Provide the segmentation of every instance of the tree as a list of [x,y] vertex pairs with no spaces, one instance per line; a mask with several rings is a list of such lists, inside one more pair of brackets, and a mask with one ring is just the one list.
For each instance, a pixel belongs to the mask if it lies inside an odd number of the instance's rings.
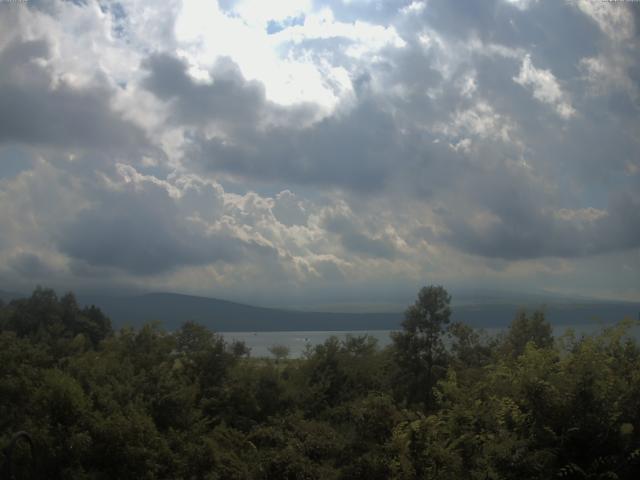
[[403,331],[392,333],[394,356],[400,373],[398,377],[399,385],[405,399],[410,403],[423,403],[428,410],[432,402],[432,390],[439,377],[444,373],[445,367],[446,354],[442,338],[446,326],[449,322],[451,313],[450,305],[451,297],[442,286],[430,286],[421,288],[415,303],[406,310],[405,319],[402,323]]
[[527,343],[532,342],[538,348],[548,348],[553,346],[553,332],[550,323],[546,321],[544,312],[541,310],[535,310],[530,317],[525,310],[520,310],[512,322],[504,339],[502,347],[503,353],[509,356],[516,357],[524,353]]
[[487,338],[482,331],[477,331],[471,327],[461,322],[453,322],[447,329],[448,337],[449,363],[449,367],[454,369],[458,377],[458,381],[464,384],[472,384],[476,382],[479,376],[482,376],[484,367],[492,361],[492,349]]
[[275,344],[268,348],[268,350],[274,357],[278,364],[280,360],[284,360],[289,357],[290,353],[290,349],[288,346],[284,345]]

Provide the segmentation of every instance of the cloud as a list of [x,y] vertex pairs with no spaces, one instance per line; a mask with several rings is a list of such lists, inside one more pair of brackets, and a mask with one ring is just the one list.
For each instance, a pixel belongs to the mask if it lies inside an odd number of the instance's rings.
[[323,9],[315,13],[305,16],[304,22],[300,25],[294,25],[278,34],[282,40],[297,43],[314,39],[319,40],[342,39],[347,41],[347,55],[357,57],[373,53],[387,46],[402,48],[407,44],[398,34],[393,26],[385,27],[357,20],[349,23],[336,21],[331,9]]
[[57,273],[57,269],[47,261],[38,253],[26,252],[20,252],[9,259],[8,264],[9,268],[13,270],[16,274],[28,279],[38,281],[42,278],[49,278]]
[[276,219],[283,224],[288,226],[299,225],[303,225],[307,223],[308,213],[302,201],[298,199],[295,194],[288,190],[284,190],[277,194],[275,200],[272,210]]
[[291,12],[300,8],[300,3],[295,4],[279,2],[279,7],[271,8],[257,7],[255,2],[244,2],[226,5],[200,0],[183,2],[176,23],[174,33],[184,57],[208,71],[218,57],[230,57],[238,65],[245,79],[260,81],[265,87],[265,94],[268,99],[280,105],[292,105],[298,103],[312,102],[319,105],[322,110],[332,111],[348,88],[343,70],[316,62],[307,55],[281,55],[277,52],[291,49],[286,36],[288,31],[299,22],[292,22],[276,34],[270,35],[266,19],[277,20],[287,11]]
[[[103,191],[90,207],[84,209],[60,230],[58,242],[62,253],[91,265],[117,268],[134,274],[151,275],[190,265],[204,265],[216,262],[236,263],[241,261],[253,250],[264,255],[270,255],[269,248],[251,241],[241,239],[222,228],[212,229],[210,223],[184,216],[181,206],[181,198],[172,198],[165,185],[147,178],[130,176],[115,189]],[[190,209],[186,211],[192,215],[198,212]]]
[[635,32],[633,15],[631,11],[632,5],[610,5],[606,3],[616,3],[614,2],[604,2],[596,0],[578,0],[577,2],[573,2],[578,8],[582,12],[595,22],[602,31],[613,40],[627,40],[632,38]]
[[505,0],[506,2],[511,4],[522,10],[525,10],[530,7],[530,5],[537,2],[539,0]]
[[354,216],[343,213],[335,212],[324,217],[323,225],[327,232],[333,233],[337,235],[344,249],[352,253],[377,258],[392,260],[400,253],[391,239],[385,234],[374,236],[367,233]]
[[572,258],[596,255],[640,248],[640,224],[636,220],[640,218],[634,209],[640,205],[640,199],[634,191],[612,195],[607,209],[585,208],[556,208],[543,193],[542,188],[513,177],[503,183],[494,178],[486,178],[476,184],[476,190],[472,196],[476,201],[475,206],[464,212],[446,210],[442,216],[448,230],[441,237],[466,252],[486,257],[513,260],[533,259],[547,257]]
[[292,184],[332,187],[366,192],[382,189],[393,172],[392,158],[400,158],[404,153],[400,138],[391,116],[372,102],[364,102],[359,104],[351,111],[325,119],[306,128],[301,129],[278,127],[245,130],[237,138],[196,137],[185,154],[192,167],[202,172],[216,173],[223,172],[237,177],[286,186]]
[[591,2],[582,0],[575,5],[597,25],[605,38],[600,42],[601,47],[600,51],[590,55],[585,55],[579,63],[589,84],[591,94],[597,96],[614,94],[621,91],[626,93],[637,110],[640,103],[640,90],[638,86],[638,65],[637,51],[639,43],[636,33],[637,11],[634,18],[634,10],[630,5],[619,2],[615,5],[608,5],[604,2]]
[[611,258],[628,284],[638,277],[638,164],[640,116],[636,18],[634,7],[603,2],[475,1],[345,1],[281,2],[276,10],[252,1],[172,1],[161,6],[141,0],[124,0],[115,5],[54,1],[43,4],[31,3],[0,18],[0,250],[0,283],[6,287],[42,279],[69,288],[133,288],[184,291],[239,299],[248,291],[271,305],[304,299],[389,298],[424,282],[507,284],[520,287],[580,285],[592,292],[609,291],[614,284],[627,298],[640,295],[601,265]]
[[109,151],[137,151],[151,150],[147,137],[143,131],[114,111],[111,105],[113,94],[110,87],[99,82],[94,85],[75,87],[63,78],[54,78],[49,70],[44,66],[50,58],[49,44],[44,40],[16,40],[4,46],[0,54],[0,62],[3,66],[0,76],[0,144],[12,143],[70,148],[96,148]]
[[198,82],[187,74],[187,64],[177,58],[166,54],[156,54],[147,59],[142,65],[150,72],[143,83],[144,87],[161,99],[171,103],[171,121],[181,124],[196,124],[219,123],[232,126],[237,124],[242,125],[253,124],[258,121],[266,105],[264,87],[256,81],[246,83],[236,64],[228,59],[220,59],[211,71],[212,79]]
[[508,118],[496,112],[494,108],[484,100],[480,100],[473,106],[465,110],[455,112],[451,119],[441,125],[441,131],[446,134],[456,136],[468,134],[484,139],[500,140],[504,142],[510,142],[510,133],[513,128]]
[[518,76],[513,78],[514,81],[524,87],[529,87],[532,91],[533,96],[538,100],[554,107],[556,111],[561,117],[566,119],[571,117],[577,113],[561,89],[557,80],[550,70],[539,69],[534,66],[531,61],[530,55],[526,55],[523,60]]

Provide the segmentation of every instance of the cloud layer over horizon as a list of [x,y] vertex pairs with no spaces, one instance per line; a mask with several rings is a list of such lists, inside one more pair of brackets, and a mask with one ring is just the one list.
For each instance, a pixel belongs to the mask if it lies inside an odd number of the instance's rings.
[[82,291],[171,291],[209,295],[268,305],[317,305],[349,302],[366,304],[402,302],[424,284],[544,291],[640,301],[640,21],[640,4],[584,0],[549,2],[536,0],[444,1],[317,0],[270,2],[254,0],[174,0],[162,3],[126,0],[112,3],[52,1],[0,6],[0,289],[25,290],[39,284]]

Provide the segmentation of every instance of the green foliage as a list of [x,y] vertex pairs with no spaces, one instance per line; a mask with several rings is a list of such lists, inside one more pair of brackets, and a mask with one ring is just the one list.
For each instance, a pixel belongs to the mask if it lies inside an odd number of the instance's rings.
[[285,345],[274,345],[268,348],[269,352],[273,355],[277,362],[285,359],[289,357],[290,353],[290,348]]
[[503,355],[508,355],[516,357],[524,353],[526,347],[529,342],[533,343],[537,348],[550,348],[553,344],[552,326],[547,322],[543,311],[537,310],[530,315],[525,311],[521,310],[513,321],[509,327],[505,337],[503,338],[501,347]]
[[15,432],[28,430],[34,441],[33,456],[26,443],[16,446],[12,461],[19,478],[142,479],[380,479],[631,479],[640,478],[640,350],[631,329],[636,327],[630,320],[591,336],[577,338],[570,332],[555,342],[542,312],[518,313],[507,333],[493,340],[463,324],[449,324],[449,296],[441,286],[422,289],[392,346],[381,351],[370,336],[334,338],[308,350],[303,359],[251,358],[244,344],[229,344],[202,326],[189,322],[173,333],[152,324],[111,333],[108,320],[96,308],[80,309],[71,294],[59,299],[51,290],[37,289],[30,298],[0,306],[0,476],[7,468],[6,448]]
[[405,319],[402,324],[403,332],[393,332],[392,337],[394,349],[394,357],[398,367],[396,374],[396,389],[402,398],[410,404],[422,404],[427,409],[431,406],[433,399],[433,389],[437,381],[446,372],[446,353],[442,339],[446,325],[449,323],[451,314],[450,305],[451,297],[443,287],[439,286],[422,288],[414,305],[410,306],[405,313]]
[[298,381],[299,401],[307,411],[317,413],[336,406],[367,393],[384,389],[387,382],[386,374],[388,359],[378,353],[375,338],[368,336],[357,337],[349,336],[341,341],[336,337],[330,337],[324,344],[318,345],[307,353],[306,360],[293,375],[293,382]]
[[91,346],[95,347],[103,340],[112,334],[111,322],[99,309],[94,306],[87,307],[80,309],[73,294],[69,293],[59,299],[53,290],[37,287],[30,298],[11,301],[7,306],[3,307],[0,325],[3,330],[14,331],[20,338],[29,338],[40,343],[45,344],[58,356],[63,356],[67,353],[74,353],[74,339],[77,348],[79,336],[84,337]]

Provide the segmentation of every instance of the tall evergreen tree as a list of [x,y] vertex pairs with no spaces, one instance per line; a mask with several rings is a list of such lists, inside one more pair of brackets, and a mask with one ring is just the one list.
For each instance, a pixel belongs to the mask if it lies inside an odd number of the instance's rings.
[[399,369],[398,382],[399,391],[409,404],[422,403],[428,410],[432,403],[432,391],[435,384],[445,371],[446,361],[446,353],[442,338],[446,327],[450,320],[451,311],[450,306],[451,297],[442,286],[430,286],[421,288],[415,303],[406,310],[405,319],[402,324],[403,331],[392,334],[394,349],[394,356]]

